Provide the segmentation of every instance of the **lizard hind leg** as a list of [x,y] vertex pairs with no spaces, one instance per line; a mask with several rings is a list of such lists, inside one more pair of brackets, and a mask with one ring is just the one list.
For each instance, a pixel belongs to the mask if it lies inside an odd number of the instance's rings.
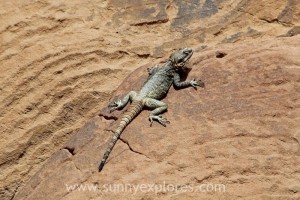
[[130,99],[131,102],[137,94],[138,93],[134,91],[130,91],[121,101],[120,99],[115,101],[111,104],[109,105],[110,109],[110,112],[112,112],[116,110],[121,109],[126,106]]
[[168,123],[170,122],[165,118],[163,118],[161,114],[167,110],[167,104],[161,101],[151,98],[145,98],[144,101],[144,105],[148,108],[153,109],[150,114],[149,117],[150,125],[151,127],[154,120],[158,121],[161,125],[166,126],[167,122]]

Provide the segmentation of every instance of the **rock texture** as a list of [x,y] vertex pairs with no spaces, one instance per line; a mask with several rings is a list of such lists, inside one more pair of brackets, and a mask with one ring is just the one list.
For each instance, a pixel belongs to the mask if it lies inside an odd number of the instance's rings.
[[[0,199],[38,199],[43,198],[58,199],[104,198],[102,193],[67,192],[64,184],[94,183],[100,185],[107,183],[148,183],[197,184],[209,182],[226,184],[226,193],[201,193],[202,198],[299,198],[299,48],[300,2],[296,0],[264,1],[245,0],[165,1],[112,0],[87,2],[79,0],[71,1],[30,0],[26,1],[1,1],[0,16],[0,65],[0,117],[1,121],[0,156]],[[116,95],[121,95],[142,83],[146,73],[145,67],[134,71],[140,66],[161,61],[174,49],[182,46],[193,47],[197,52],[192,58],[190,65],[193,69],[188,76],[195,77],[199,76],[206,82],[207,88],[196,91],[189,89],[178,91],[171,90],[165,101],[169,103],[170,109],[166,115],[172,123],[166,128],[158,126],[148,127],[147,112],[142,113],[123,134],[123,141],[118,143],[104,171],[99,175],[95,169],[111,136],[110,131],[117,123],[103,111],[102,115],[94,117],[78,132],[80,128]],[[138,193],[135,198],[198,198],[200,193],[160,193],[156,196],[152,193]],[[105,198],[128,197],[123,193],[117,194],[105,193]],[[112,95],[115,88],[133,71],[117,91]]]
[[[111,155],[109,161],[101,173],[97,173],[97,166],[113,134],[111,132],[119,122],[113,118],[121,118],[122,111],[110,114],[105,107],[99,115],[90,120],[63,148],[55,154],[15,197],[15,199],[41,199],[46,196],[50,199],[128,199],[131,193],[121,192],[100,192],[104,184],[161,184],[165,182],[169,184],[194,186],[206,183],[217,183],[226,185],[226,192],[199,193],[195,192],[161,192],[157,194],[150,192],[137,192],[132,199],[180,199],[184,198],[197,199],[235,199],[239,198],[260,199],[298,199],[300,195],[300,167],[299,96],[300,36],[292,38],[263,41],[259,47],[248,49],[251,43],[219,45],[218,48],[211,48],[196,53],[191,60],[189,77],[201,77],[206,85],[205,89],[195,90],[191,88],[175,91],[173,87],[165,100],[169,105],[169,110],[165,115],[172,123],[165,128],[157,124],[150,128],[146,111],[141,113],[124,132]],[[132,89],[138,89],[145,79],[146,67],[142,67],[132,73],[112,96],[119,96]],[[95,192],[87,191],[68,191],[66,187],[75,184],[97,185],[99,190]],[[217,58],[215,53],[219,50],[228,55],[222,58]]]

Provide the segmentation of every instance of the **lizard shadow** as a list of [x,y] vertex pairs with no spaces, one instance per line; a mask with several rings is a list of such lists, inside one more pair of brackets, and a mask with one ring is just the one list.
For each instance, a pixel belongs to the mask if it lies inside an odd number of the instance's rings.
[[[179,69],[179,71],[178,71],[180,75],[180,81],[183,82],[181,81],[186,81],[187,78],[189,73],[191,72],[192,68],[184,67],[186,68]],[[176,90],[180,90],[181,88],[176,87],[173,83],[173,88]]]
[[[179,70],[180,78],[180,82],[182,82],[186,81],[189,73],[191,72],[192,68],[188,67],[184,67],[186,68],[183,68]],[[205,84],[202,80],[198,79],[195,79],[199,81],[199,85],[198,86],[202,88],[205,88]],[[176,87],[173,83],[173,88],[176,90],[180,90],[185,88],[180,88]],[[193,88],[196,90],[199,88],[195,87]],[[188,87],[190,86],[185,86]]]

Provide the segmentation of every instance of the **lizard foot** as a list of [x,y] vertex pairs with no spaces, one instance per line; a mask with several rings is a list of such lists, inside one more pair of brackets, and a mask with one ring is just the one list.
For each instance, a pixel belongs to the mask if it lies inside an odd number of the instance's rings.
[[164,118],[160,115],[156,116],[149,116],[150,126],[152,126],[153,120],[155,120],[159,122],[159,123],[165,127],[166,127],[166,124],[171,123],[165,118]]
[[204,87],[204,82],[200,81],[202,80],[196,79],[194,79],[190,81],[190,85],[195,88],[198,86],[203,87]]
[[122,104],[122,101],[120,100],[116,100],[118,101],[114,101],[111,105],[110,103],[108,106],[110,109],[110,113],[120,108],[121,108]]

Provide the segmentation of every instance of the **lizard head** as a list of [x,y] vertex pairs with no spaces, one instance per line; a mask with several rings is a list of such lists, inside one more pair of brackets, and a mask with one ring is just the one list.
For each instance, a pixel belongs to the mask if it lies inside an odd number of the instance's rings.
[[170,55],[169,59],[172,63],[175,68],[180,69],[178,68],[183,68],[186,62],[190,59],[193,54],[193,50],[190,48],[182,48],[175,52]]

